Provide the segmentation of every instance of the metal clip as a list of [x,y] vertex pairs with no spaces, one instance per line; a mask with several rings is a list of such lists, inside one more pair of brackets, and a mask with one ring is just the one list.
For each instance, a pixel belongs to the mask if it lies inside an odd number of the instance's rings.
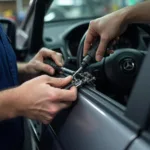
[[82,72],[84,73],[80,73],[76,75],[73,79],[72,83],[65,88],[66,89],[68,89],[72,87],[73,86],[77,87],[78,88],[83,86],[84,85],[89,84],[94,85],[93,82],[97,79],[88,72]]

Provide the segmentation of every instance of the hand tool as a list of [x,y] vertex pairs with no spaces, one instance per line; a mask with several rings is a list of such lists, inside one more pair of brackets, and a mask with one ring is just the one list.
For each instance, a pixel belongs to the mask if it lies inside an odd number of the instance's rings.
[[64,67],[59,67],[61,66],[56,65],[56,63],[50,59],[46,59],[45,58],[44,63],[48,64],[55,69],[56,72],[61,73],[66,73],[70,75],[73,75],[74,73],[75,72],[71,70]]
[[74,72],[73,77],[74,77],[79,73],[85,69],[89,64],[90,66],[91,61],[95,58],[96,51],[98,46],[100,42],[100,40],[98,37],[93,43],[90,48],[87,54],[84,58],[79,69],[78,70]]

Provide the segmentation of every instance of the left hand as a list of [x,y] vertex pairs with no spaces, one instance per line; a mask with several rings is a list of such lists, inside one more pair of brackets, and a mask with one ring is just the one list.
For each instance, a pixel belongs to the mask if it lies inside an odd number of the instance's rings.
[[44,59],[47,58],[51,59],[59,66],[63,66],[64,64],[63,57],[62,59],[62,54],[56,52],[46,48],[42,48],[35,56],[34,58],[27,63],[26,68],[27,72],[32,75],[36,75],[35,76],[39,74],[40,72],[44,72],[49,74],[52,75],[55,73],[54,67],[53,69],[50,65],[44,63]]

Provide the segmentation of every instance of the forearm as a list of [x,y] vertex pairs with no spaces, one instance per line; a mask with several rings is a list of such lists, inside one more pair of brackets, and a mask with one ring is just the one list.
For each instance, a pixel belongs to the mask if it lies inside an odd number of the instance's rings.
[[11,119],[17,117],[19,115],[17,107],[17,101],[19,97],[19,93],[17,92],[17,88],[13,88],[15,89],[11,89],[3,91],[0,92],[0,121],[2,120]]
[[150,12],[149,14],[150,6],[150,1],[146,1],[148,2],[143,2],[136,5],[127,7],[122,9],[123,12],[124,10],[125,16],[125,22],[128,22],[129,24],[132,23],[150,23]]

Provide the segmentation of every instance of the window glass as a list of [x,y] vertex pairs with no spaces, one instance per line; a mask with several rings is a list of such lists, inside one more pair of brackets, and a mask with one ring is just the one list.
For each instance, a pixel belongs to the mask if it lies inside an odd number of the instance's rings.
[[52,5],[49,9],[45,17],[45,22],[50,21],[66,20],[70,19],[87,18],[97,16],[101,16],[105,14],[109,13],[118,9],[129,5],[133,5],[144,0],[54,0],[53,4]]

